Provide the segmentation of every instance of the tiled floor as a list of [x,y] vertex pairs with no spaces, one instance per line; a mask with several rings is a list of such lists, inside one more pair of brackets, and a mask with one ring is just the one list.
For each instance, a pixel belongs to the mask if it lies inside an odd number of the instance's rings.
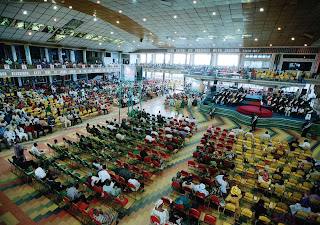
[[[7,160],[13,156],[13,150],[7,150],[0,153],[0,217],[0,224],[14,225],[15,224],[56,224],[66,224],[71,225],[80,223],[62,209],[10,172],[10,165]],[[171,193],[171,178],[175,175],[177,171],[187,168],[187,161],[192,158],[192,153],[198,144],[208,125],[220,126],[223,129],[230,129],[239,125],[226,118],[215,117],[214,120],[210,120],[208,116],[200,113],[193,108],[184,108],[180,112],[186,116],[197,118],[198,124],[198,130],[192,138],[187,139],[184,148],[178,153],[167,163],[166,167],[155,179],[148,187],[144,193],[133,203],[129,209],[125,211],[125,217],[121,220],[120,225],[126,225],[149,224],[150,214],[156,200]],[[86,122],[77,126],[59,131],[36,140],[39,144],[39,148],[45,149],[49,154],[46,143],[53,143],[54,138],[61,142],[63,137],[72,140],[76,140],[76,132],[86,135],[85,126]],[[143,104],[143,108],[148,112],[156,114],[160,110],[162,115],[169,116],[175,116],[174,109],[175,108],[163,105],[163,98],[158,98],[149,101]],[[295,137],[300,137],[300,134],[294,131],[284,130],[273,128],[268,128],[269,133],[274,137],[280,140],[290,140]],[[96,117],[86,121],[92,124],[103,124],[107,118],[118,118],[118,110],[115,108],[109,115]],[[311,144],[314,155],[319,155],[320,147],[320,141],[311,140]],[[219,216],[215,210],[212,214],[219,217],[218,223],[222,224],[220,219],[232,222],[231,217]],[[260,135],[264,133],[267,129],[258,129],[255,133]],[[121,116],[126,116],[127,108],[121,109]],[[29,142],[22,144],[30,149],[33,142]],[[245,131],[250,129],[248,127]]]

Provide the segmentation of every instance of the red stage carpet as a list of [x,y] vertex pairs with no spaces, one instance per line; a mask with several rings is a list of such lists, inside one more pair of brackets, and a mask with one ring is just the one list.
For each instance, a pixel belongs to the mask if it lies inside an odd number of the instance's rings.
[[[248,105],[257,106],[261,107],[260,106],[260,102],[254,101],[250,101]],[[265,105],[264,102],[263,105]]]
[[248,115],[252,115],[250,114],[255,113],[260,117],[272,117],[273,115],[273,114],[270,110],[263,108],[262,108],[260,112],[259,108],[261,108],[257,106],[245,105],[237,108],[237,111],[243,114]]

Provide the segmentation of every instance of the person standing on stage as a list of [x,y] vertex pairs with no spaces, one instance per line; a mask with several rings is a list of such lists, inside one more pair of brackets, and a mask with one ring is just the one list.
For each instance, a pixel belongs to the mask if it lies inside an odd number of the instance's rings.
[[256,127],[258,120],[258,116],[255,114],[253,114],[251,122],[252,127],[252,131],[256,131]]
[[260,101],[260,106],[259,111],[262,111],[263,103],[262,98]]
[[301,137],[306,137],[307,135],[307,134],[311,128],[312,123],[310,123],[310,120],[307,120],[306,123],[303,124],[302,128],[302,132]]
[[213,119],[214,117],[215,108],[213,105],[210,111],[210,118]]

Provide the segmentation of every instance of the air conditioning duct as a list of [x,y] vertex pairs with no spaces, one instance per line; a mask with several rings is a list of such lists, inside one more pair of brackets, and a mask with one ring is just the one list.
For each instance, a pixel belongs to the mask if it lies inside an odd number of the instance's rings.
[[167,6],[171,7],[173,3],[173,0],[159,0],[161,3],[162,4],[166,6]]

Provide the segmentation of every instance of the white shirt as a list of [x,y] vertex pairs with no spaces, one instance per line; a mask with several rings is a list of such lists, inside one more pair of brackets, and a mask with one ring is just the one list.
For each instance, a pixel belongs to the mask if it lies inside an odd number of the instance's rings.
[[92,182],[91,180],[91,186],[96,186],[94,185],[100,181],[100,178],[95,176],[92,176],[91,178]]
[[112,125],[107,125],[107,129],[108,128],[112,130],[118,129]]
[[264,137],[267,137],[269,141],[270,137],[270,135],[268,134],[264,134],[261,136],[261,140],[263,140]]
[[99,179],[100,177],[101,182],[105,182],[106,179],[111,180],[111,178],[109,174],[106,170],[102,170],[98,173]]
[[15,133],[11,130],[7,131],[7,129],[4,133],[4,137],[7,138],[9,138],[14,139],[15,137]]
[[248,132],[244,135],[247,136],[251,136],[252,139],[254,139],[254,137],[252,133],[250,132]]
[[190,132],[190,128],[187,126],[183,129],[186,130],[188,132]]
[[119,132],[117,135],[116,133],[116,138],[120,140],[124,140],[125,139],[125,135],[121,135]]
[[132,191],[138,191],[138,190],[140,187],[140,182],[139,184],[138,180],[134,179],[129,179],[128,182],[129,183],[133,184],[135,187],[135,189],[131,188]]
[[306,142],[304,142],[299,146],[302,148],[304,148],[306,145],[309,149],[310,147],[310,143]]
[[159,134],[157,132],[153,131],[151,131],[151,134],[156,134],[154,135],[159,136]]
[[193,189],[195,193],[199,191],[201,193],[205,194],[205,196],[208,196],[209,194],[209,192],[204,188],[201,187],[205,184],[198,184],[200,185],[195,185]]
[[42,153],[34,146],[32,146],[31,151],[33,153],[38,155]]
[[220,189],[222,193],[226,194],[227,192],[226,187],[228,183],[227,182],[223,180],[223,176],[225,175],[220,175],[216,176],[216,179],[220,185]]
[[166,126],[165,131],[167,131],[171,132],[171,128],[169,127],[167,127]]
[[155,140],[155,139],[150,136],[151,135],[146,135],[145,139],[149,140],[151,142]]
[[93,163],[93,167],[94,165],[98,170],[102,170],[103,169],[102,165],[101,165],[98,163]]
[[40,167],[39,167],[35,170],[35,174],[38,178],[43,179],[46,175],[45,171]]

